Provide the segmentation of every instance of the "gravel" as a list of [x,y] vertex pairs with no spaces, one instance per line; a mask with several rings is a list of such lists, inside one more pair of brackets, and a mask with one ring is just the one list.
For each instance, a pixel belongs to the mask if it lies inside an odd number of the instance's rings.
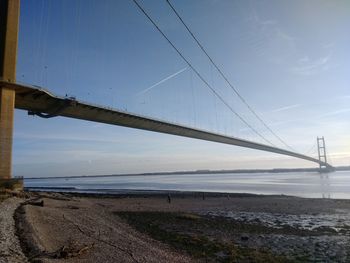
[[20,204],[24,200],[14,197],[13,198],[9,198],[0,203],[0,263],[7,263],[28,262],[27,259],[22,252],[21,248],[20,243],[16,235],[15,222],[13,216],[16,209]]

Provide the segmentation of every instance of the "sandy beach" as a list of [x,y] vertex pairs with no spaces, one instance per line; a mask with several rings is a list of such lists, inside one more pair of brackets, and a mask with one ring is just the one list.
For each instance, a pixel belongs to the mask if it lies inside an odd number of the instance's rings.
[[[42,192],[28,194],[27,198],[10,198],[0,203],[1,226],[6,217],[14,218],[13,222],[6,223],[12,227],[1,228],[2,233],[7,233],[1,240],[2,244],[0,262],[180,262],[350,262],[350,200],[318,199],[307,199],[284,196],[264,196],[237,194],[179,193],[142,194],[124,195],[116,197],[91,196]],[[7,211],[5,216],[4,207],[11,207]]]

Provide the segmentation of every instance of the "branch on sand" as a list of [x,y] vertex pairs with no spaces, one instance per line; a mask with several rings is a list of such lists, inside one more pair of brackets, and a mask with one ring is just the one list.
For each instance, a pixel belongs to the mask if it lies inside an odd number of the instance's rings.
[[43,252],[36,254],[29,258],[29,262],[36,258],[41,257],[46,257],[60,259],[64,258],[65,259],[69,258],[76,257],[86,252],[94,247],[95,243],[89,244],[91,245],[86,245],[82,247],[79,249],[75,249],[76,245],[72,243],[72,244],[62,246],[61,248],[56,251],[52,252]]
[[[126,249],[120,247],[112,243],[107,241],[100,238],[100,230],[97,232],[99,232],[99,236],[97,237],[94,236],[89,234],[81,229],[81,227],[77,224],[65,217],[63,213],[62,215],[64,220],[68,221],[70,223],[76,227],[80,232],[88,237],[89,237],[99,242],[103,243],[119,250],[127,254],[131,257],[134,262],[139,263],[135,258],[132,252]],[[95,231],[90,231],[93,232]]]

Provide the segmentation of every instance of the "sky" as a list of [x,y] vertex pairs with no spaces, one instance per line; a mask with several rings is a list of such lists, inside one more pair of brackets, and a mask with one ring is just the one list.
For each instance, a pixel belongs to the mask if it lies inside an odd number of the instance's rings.
[[[234,86],[257,113],[279,136],[298,152],[316,156],[316,136],[325,136],[329,161],[334,165],[350,165],[350,47],[350,2],[346,0],[302,0],[288,1],[266,0],[171,0],[171,2],[213,59]],[[80,100],[182,124],[227,135],[265,143],[221,102],[196,75],[152,25],[131,0],[60,0],[27,0],[21,2],[20,26],[17,68],[17,81],[45,88],[56,94],[73,96]],[[242,169],[296,167],[315,167],[313,163],[281,155],[227,145],[60,117],[46,119],[30,116],[24,111],[16,110],[13,158],[14,176],[59,176],[109,174],[206,169]],[[228,86],[179,21],[165,0],[139,0],[139,2],[191,64],[227,103],[252,126],[277,146],[284,147],[254,116]]]

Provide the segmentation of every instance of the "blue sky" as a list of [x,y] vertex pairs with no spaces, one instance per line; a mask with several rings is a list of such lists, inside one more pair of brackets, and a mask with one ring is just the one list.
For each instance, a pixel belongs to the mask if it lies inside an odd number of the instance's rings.
[[[346,1],[278,1],[172,0],[172,3],[212,57],[243,96],[272,129],[300,153],[315,154],[316,136],[325,136],[331,161],[335,165],[350,165],[350,69],[350,36],[347,31],[350,26],[350,3]],[[111,1],[75,0],[27,0],[22,2],[21,9],[17,81],[44,87],[59,95],[71,95],[78,99],[229,135],[262,142],[257,136],[226,108],[188,67],[130,0]],[[58,117],[47,120],[29,116],[23,111],[15,111],[14,174],[28,176],[50,176],[123,173],[178,170],[293,167],[311,167],[312,163],[269,153],[172,136]],[[227,102],[253,126],[276,145],[283,147],[256,119],[235,95],[188,34],[164,0],[139,1],[174,43],[204,77]]]

